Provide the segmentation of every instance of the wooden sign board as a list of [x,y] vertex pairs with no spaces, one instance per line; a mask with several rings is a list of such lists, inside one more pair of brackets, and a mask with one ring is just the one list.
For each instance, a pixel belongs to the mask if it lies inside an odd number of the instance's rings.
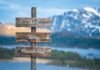
[[50,42],[50,38],[51,34],[49,33],[29,33],[25,32],[27,33],[16,33],[16,38],[17,42]]
[[16,27],[31,27],[44,28],[50,28],[51,24],[50,25],[51,21],[49,18],[16,18]]
[[51,54],[51,48],[43,47],[44,48],[31,47],[17,47],[16,50],[16,56],[28,56],[41,57],[49,57]]
[[41,28],[31,27],[31,33],[51,33],[51,29],[45,28]]

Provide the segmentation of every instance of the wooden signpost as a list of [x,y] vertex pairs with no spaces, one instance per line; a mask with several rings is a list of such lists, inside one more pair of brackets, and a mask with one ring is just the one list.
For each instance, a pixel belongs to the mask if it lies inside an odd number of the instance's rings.
[[17,47],[16,50],[16,56],[26,56],[30,57],[28,56],[41,57],[49,57],[51,54],[51,48],[45,47],[41,48],[35,47]]
[[16,33],[16,38],[17,42],[50,42],[50,35],[51,37],[50,33],[35,33],[23,32],[19,32],[21,33]]
[[48,18],[16,18],[16,27],[31,27],[44,28],[48,27],[49,29],[50,25],[50,19]]
[[16,27],[29,27],[31,28],[31,32],[17,32],[16,35],[16,41],[19,42],[31,42],[31,47],[17,47],[16,50],[16,56],[21,56],[21,57],[25,56],[23,57],[29,57],[30,55],[31,59],[31,70],[36,70],[36,57],[50,57],[51,51],[51,49],[47,47],[40,48],[36,47],[36,43],[39,42],[50,42],[51,39],[50,38],[51,33],[50,30],[50,24],[51,20],[48,18],[36,18],[36,8],[34,7],[32,7],[31,14],[31,18],[18,18],[17,16],[16,21]]

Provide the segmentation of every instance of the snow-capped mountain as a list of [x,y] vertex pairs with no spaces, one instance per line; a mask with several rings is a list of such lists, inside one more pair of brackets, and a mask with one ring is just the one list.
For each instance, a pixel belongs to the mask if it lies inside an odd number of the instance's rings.
[[80,35],[84,36],[97,37],[97,38],[100,37],[100,9],[95,8],[85,7],[86,8],[78,9],[73,9],[68,11],[61,15],[57,15],[52,17],[52,30],[55,31],[65,31],[68,32],[66,31],[70,32]]

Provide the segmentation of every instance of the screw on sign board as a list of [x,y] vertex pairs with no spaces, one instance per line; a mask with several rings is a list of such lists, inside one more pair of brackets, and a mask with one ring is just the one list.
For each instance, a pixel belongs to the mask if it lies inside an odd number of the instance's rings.
[[16,38],[17,42],[50,42],[51,41],[50,36],[52,35],[49,33],[30,33],[26,32],[25,33],[23,32],[19,32],[21,33],[16,33]]
[[16,18],[16,26],[19,27],[31,27],[44,28],[50,28],[51,24],[50,25],[51,20],[48,18]]
[[35,47],[17,47],[16,50],[16,56],[23,56],[21,57],[25,56],[29,56],[40,57],[50,57],[51,53],[51,48],[45,47],[41,48]]

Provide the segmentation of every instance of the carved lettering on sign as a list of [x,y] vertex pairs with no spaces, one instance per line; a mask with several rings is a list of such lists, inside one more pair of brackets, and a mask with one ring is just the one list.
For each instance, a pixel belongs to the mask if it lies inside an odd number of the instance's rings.
[[40,48],[34,47],[17,47],[16,50],[16,55],[19,56],[30,56],[43,57],[47,57],[48,55],[48,58],[51,54],[51,49],[47,47]]
[[19,27],[31,27],[44,28],[50,28],[51,23],[50,25],[51,22],[49,18],[16,18],[16,26]]

